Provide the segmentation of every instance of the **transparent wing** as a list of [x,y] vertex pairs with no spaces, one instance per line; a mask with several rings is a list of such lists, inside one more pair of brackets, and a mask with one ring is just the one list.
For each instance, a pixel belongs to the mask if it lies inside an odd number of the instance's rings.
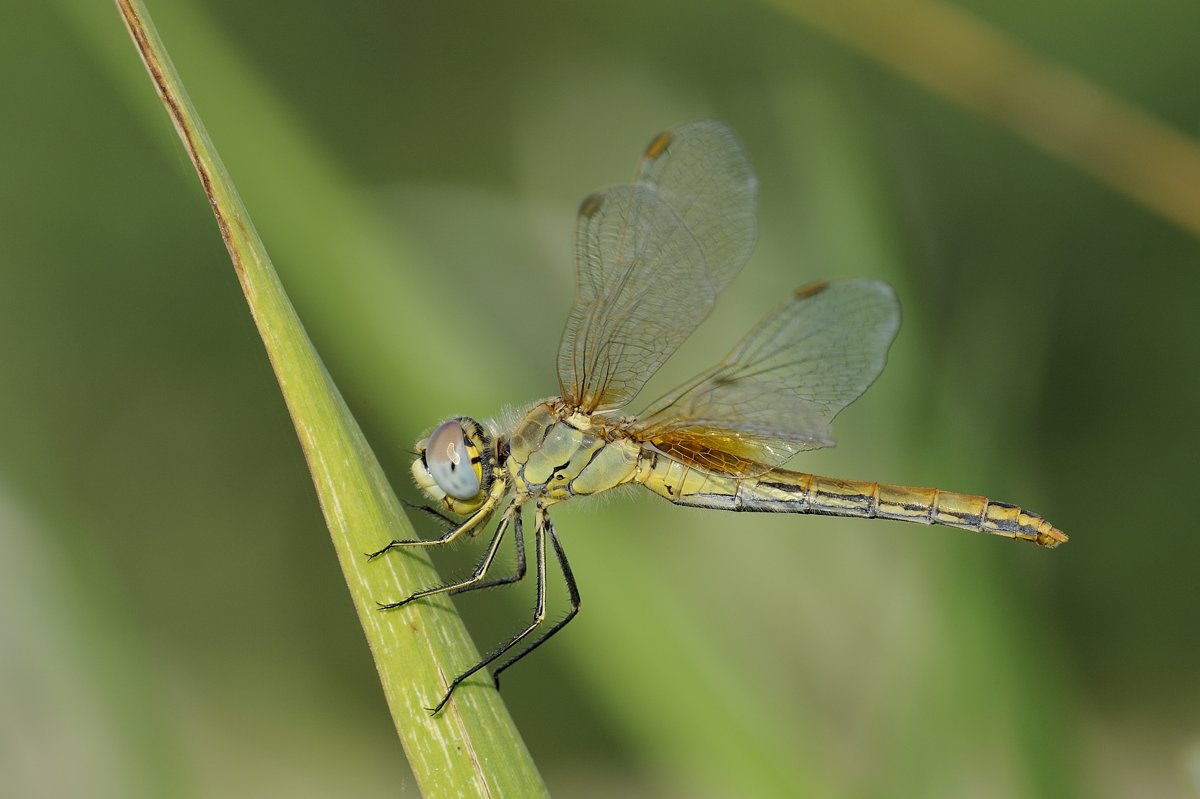
[[729,129],[717,122],[700,122],[659,135],[648,147],[634,183],[587,197],[580,208],[576,234],[576,297],[560,344],[558,371],[562,398],[587,413],[625,406],[710,311],[717,297],[740,270],[754,244],[756,180],[738,140]]
[[834,445],[828,427],[837,414],[862,394],[883,370],[889,347],[899,327],[899,307],[892,290],[886,283],[865,279],[814,284],[799,291],[760,322],[721,363],[653,404],[634,427],[634,434],[671,456],[708,468],[737,473],[778,466],[799,451]]

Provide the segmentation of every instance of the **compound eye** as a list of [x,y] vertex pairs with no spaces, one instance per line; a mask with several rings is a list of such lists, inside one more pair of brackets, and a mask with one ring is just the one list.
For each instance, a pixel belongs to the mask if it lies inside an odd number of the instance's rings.
[[481,473],[477,462],[472,462],[473,454],[467,443],[462,426],[456,421],[452,420],[441,425],[429,436],[426,451],[426,458],[429,474],[447,495],[458,500],[467,501],[478,495],[481,484]]

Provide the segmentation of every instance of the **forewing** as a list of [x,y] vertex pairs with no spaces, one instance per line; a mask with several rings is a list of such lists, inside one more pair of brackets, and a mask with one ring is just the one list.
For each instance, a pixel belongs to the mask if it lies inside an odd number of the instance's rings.
[[802,289],[761,321],[723,361],[688,384],[656,401],[634,427],[635,436],[682,460],[722,471],[747,471],[755,462],[769,467],[779,465],[799,451],[834,445],[829,428],[835,416],[864,392],[883,370],[888,349],[899,327],[899,306],[889,285],[873,279],[819,283]]
[[708,314],[719,294],[740,270],[754,244],[756,183],[751,167],[735,135],[721,123],[701,121],[660,135],[648,147],[634,183],[590,196],[581,204],[576,234],[576,295],[559,348],[558,369],[562,398],[586,412],[622,408]]

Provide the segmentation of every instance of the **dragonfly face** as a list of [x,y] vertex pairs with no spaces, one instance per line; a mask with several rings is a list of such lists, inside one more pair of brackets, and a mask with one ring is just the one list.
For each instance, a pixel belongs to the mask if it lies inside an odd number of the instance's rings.
[[492,484],[495,459],[490,436],[484,426],[469,417],[457,417],[444,423],[416,444],[417,456],[412,465],[412,474],[419,488],[448,511],[458,515],[467,515],[476,511],[483,503]]
[[[579,208],[575,244],[576,294],[558,350],[559,396],[532,405],[509,430],[456,416],[418,443],[413,478],[437,506],[424,508],[449,528],[440,539],[393,542],[372,557],[395,547],[439,545],[482,530],[495,517],[498,521],[483,559],[470,578],[416,592],[381,608],[393,609],[434,594],[461,592],[513,583],[526,574],[522,509],[533,508],[538,601],[529,626],[449,683],[434,712],[441,710],[462,680],[508,654],[494,671],[494,678],[563,627],[579,609],[579,593],[547,509],[557,502],[637,482],[676,504],[724,510],[826,514],[946,525],[1054,547],[1067,537],[1041,517],[1014,505],[947,491],[823,477],[784,470],[781,464],[801,451],[834,445],[829,429],[834,417],[864,392],[881,372],[899,324],[899,306],[889,285],[870,279],[819,282],[800,289],[770,313],[718,364],[633,416],[619,415],[649,379],[706,316],[748,256],[756,238],[756,178],[736,137],[721,123],[699,122],[659,135],[646,150],[634,181],[587,197]],[[531,638],[546,618],[547,545],[553,547],[572,605],[566,617]],[[516,547],[516,574],[498,578],[487,577],[505,535],[512,528]]]

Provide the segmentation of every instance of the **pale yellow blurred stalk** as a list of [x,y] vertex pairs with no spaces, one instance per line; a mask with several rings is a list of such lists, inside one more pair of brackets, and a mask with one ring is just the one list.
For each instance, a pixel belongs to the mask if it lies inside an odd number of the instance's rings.
[[1196,141],[1139,108],[1115,96],[1070,69],[1037,56],[984,21],[951,4],[934,0],[767,0],[774,7],[901,74],[943,98],[994,121],[1039,148],[1058,157],[1194,235],[1200,236],[1200,148]]

